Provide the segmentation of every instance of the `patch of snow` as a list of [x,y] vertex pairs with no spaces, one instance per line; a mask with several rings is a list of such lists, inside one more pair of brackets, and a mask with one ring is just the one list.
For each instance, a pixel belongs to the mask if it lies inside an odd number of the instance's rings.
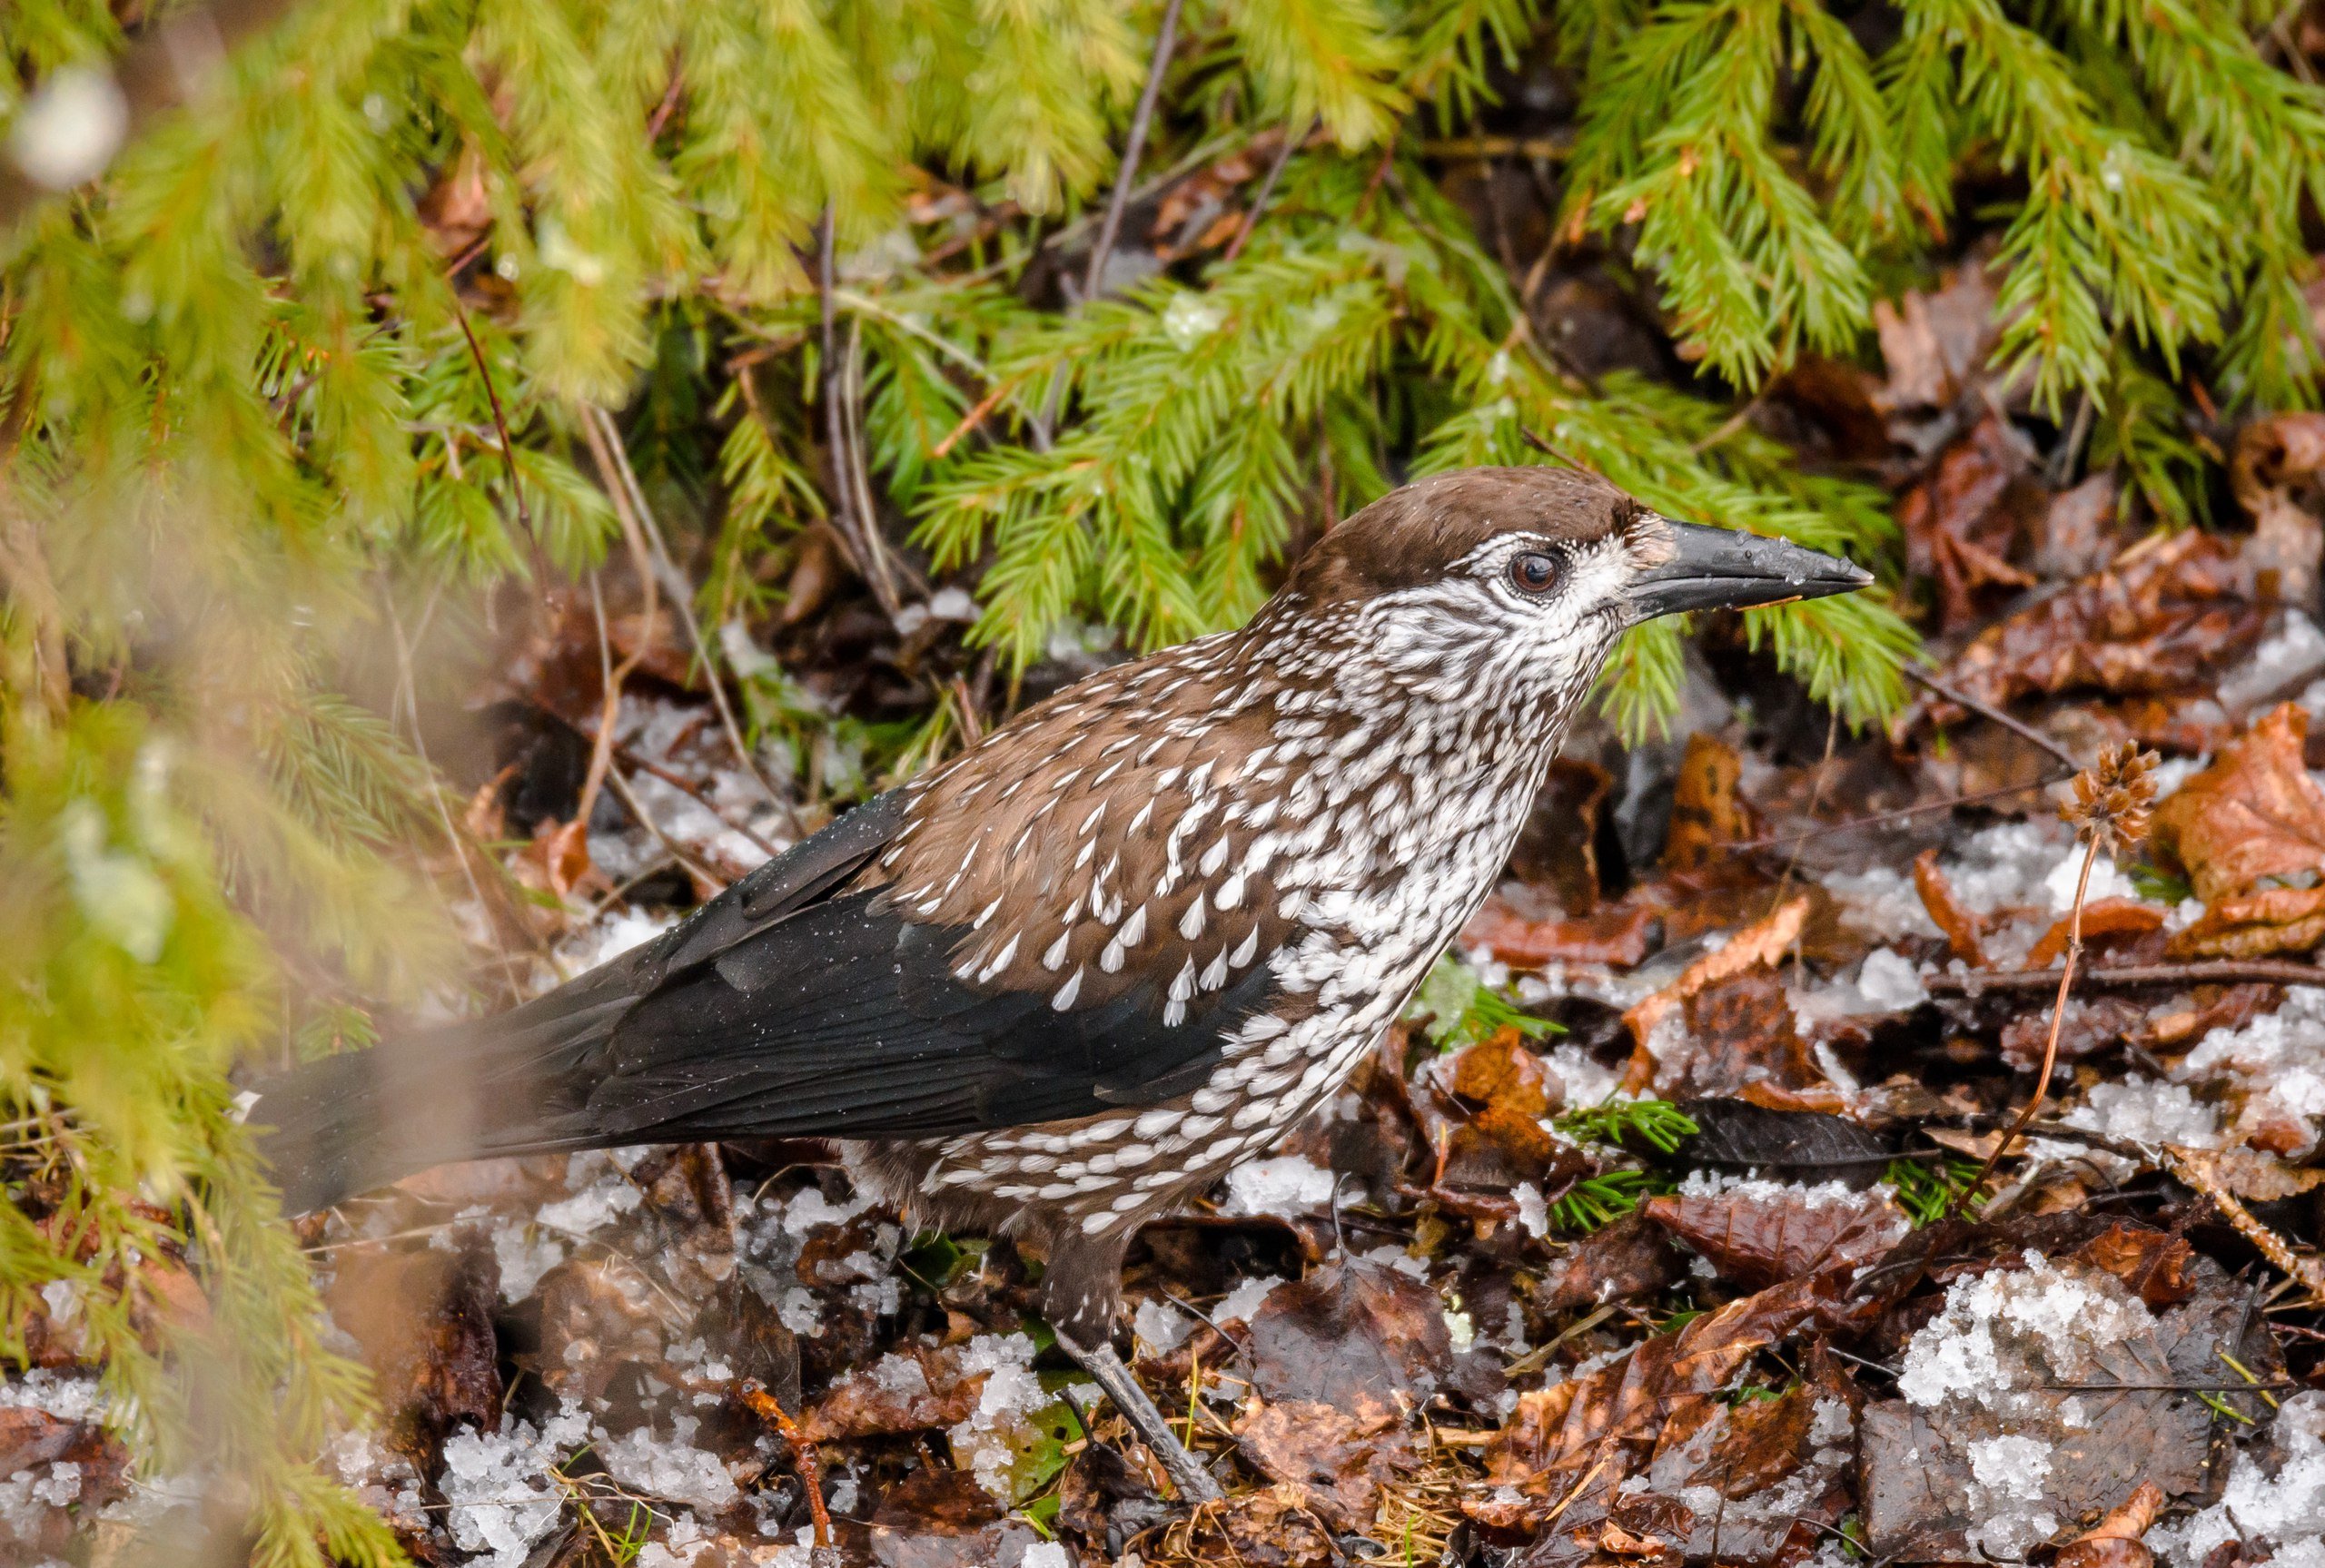
[[698,1416],[684,1415],[675,1417],[668,1437],[644,1426],[595,1445],[609,1474],[626,1485],[646,1494],[686,1504],[715,1514],[737,1502],[740,1493],[717,1455],[695,1446],[692,1440],[700,1425]]
[[794,1238],[804,1238],[816,1227],[844,1225],[872,1207],[872,1200],[868,1195],[856,1195],[836,1203],[826,1197],[819,1188],[810,1186],[802,1189],[785,1208],[781,1222],[783,1230]]
[[[2173,794],[2191,779],[2211,765],[2209,754],[2192,757],[2172,757],[2162,760],[2150,774],[2159,803]],[[2325,695],[2325,681],[2320,681],[2310,688]]]
[[2226,1078],[2242,1089],[2246,1098],[2236,1127],[2240,1137],[2271,1122],[2289,1124],[2306,1132],[2306,1146],[2291,1152],[2301,1154],[2315,1146],[2319,1131],[2317,1118],[2325,1115],[2325,1061],[2316,1046],[2325,1036],[2325,987],[2288,986],[2283,1002],[2275,1012],[2257,1017],[2241,1028],[2211,1030],[2188,1055],[2172,1076],[2182,1084]]
[[1927,993],[1915,965],[1893,949],[1882,948],[1870,952],[1863,961],[1855,981],[1856,989],[1867,1001],[1882,1010],[1895,1011],[1909,1010],[1927,999]]
[[2280,615],[2247,660],[2223,676],[2214,694],[2219,704],[2231,714],[2251,708],[2310,683],[2325,670],[2325,635],[2307,615],[2297,609],[2285,609]]
[[1511,1194],[1518,1208],[1519,1224],[1529,1237],[1538,1239],[1546,1237],[1548,1231],[1548,1206],[1544,1196],[1537,1185],[1530,1180],[1519,1183]]
[[613,1162],[604,1154],[586,1153],[569,1157],[567,1179],[572,1197],[541,1206],[535,1217],[539,1227],[576,1238],[586,1238],[640,1207],[644,1196],[619,1169],[604,1169]]
[[1615,1096],[1622,1079],[1619,1070],[1602,1065],[1587,1050],[1572,1041],[1560,1041],[1553,1045],[1544,1060],[1564,1087],[1564,1109],[1590,1108],[1604,1103]]
[[2039,1357],[2058,1380],[2097,1376],[2096,1349],[2154,1329],[2152,1314],[2109,1280],[2063,1272],[2038,1253],[2030,1253],[2023,1269],[1992,1271],[1950,1287],[1942,1311],[1908,1341],[1898,1378],[1899,1392],[1914,1405],[1934,1410],[1950,1399],[1967,1401],[2005,1418],[2033,1414],[2043,1402],[2011,1376]]
[[1335,1174],[1298,1155],[1287,1155],[1248,1162],[1230,1170],[1225,1178],[1226,1192],[1219,1209],[1222,1215],[1239,1217],[1261,1216],[1289,1217],[1324,1211],[1333,1199]]
[[2185,1520],[2158,1525],[2146,1538],[2160,1560],[2174,1568],[2200,1568],[2213,1549],[2231,1542],[2273,1547],[2271,1563],[2310,1568],[2325,1562],[2325,1394],[2305,1390],[2286,1398],[2276,1416],[2274,1436],[2281,1455],[2272,1472],[2246,1452],[2237,1453],[2220,1501]]
[[1875,866],[1862,872],[1828,872],[1818,879],[1839,905],[1839,918],[1844,927],[1886,942],[1911,935],[1936,939],[1944,934],[1929,916],[1909,876],[1887,866]]
[[1475,1346],[1477,1338],[1474,1322],[1469,1314],[1463,1311],[1448,1310],[1443,1315],[1449,1332],[1451,1351],[1456,1354],[1465,1353]]
[[1248,1322],[1271,1293],[1285,1282],[1279,1277],[1265,1276],[1244,1279],[1237,1284],[1212,1310],[1211,1317],[1217,1323]]
[[[2063,915],[2071,910],[2079,881],[2083,853],[2080,848],[2070,849],[2052,868],[2043,882],[2051,912]],[[2086,903],[2112,898],[2139,899],[2140,895],[2134,883],[2118,869],[2111,856],[2102,854],[2093,861],[2087,886]]]
[[567,1254],[564,1246],[554,1238],[540,1234],[539,1228],[522,1218],[504,1218],[496,1223],[490,1238],[499,1268],[500,1296],[504,1301],[514,1304],[530,1297],[545,1273],[565,1262]]
[[1064,1544],[1054,1542],[1037,1542],[1027,1546],[1019,1561],[1019,1568],[1074,1568],[1073,1560]]
[[1006,1498],[1011,1488],[1010,1468],[1034,1434],[1025,1418],[1049,1405],[1053,1397],[1043,1390],[1031,1365],[1037,1350],[1030,1337],[1022,1334],[976,1336],[961,1350],[958,1366],[964,1377],[988,1373],[975,1411],[948,1431],[956,1466],[965,1460],[980,1484],[992,1495]]
[[70,1376],[48,1369],[35,1368],[17,1377],[0,1382],[0,1406],[35,1409],[63,1421],[102,1424],[107,1417],[107,1400],[98,1381],[94,1376]]
[[677,912],[652,912],[626,906],[559,942],[556,952],[567,975],[579,975],[659,937],[678,923]]
[[1363,1260],[1383,1267],[1392,1268],[1416,1279],[1426,1280],[1429,1273],[1427,1259],[1411,1256],[1404,1247],[1393,1243],[1386,1243],[1361,1256]]
[[576,1403],[569,1401],[539,1430],[525,1422],[505,1417],[499,1434],[481,1434],[465,1429],[454,1432],[443,1444],[443,1471],[439,1484],[449,1507],[444,1523],[463,1552],[484,1553],[475,1563],[491,1568],[520,1568],[533,1545],[557,1524],[565,1496],[547,1474],[574,1449],[590,1439],[590,1421]]
[[1193,1327],[1193,1320],[1171,1303],[1156,1299],[1141,1301],[1133,1315],[1132,1326],[1138,1338],[1159,1353],[1167,1353],[1183,1342]]

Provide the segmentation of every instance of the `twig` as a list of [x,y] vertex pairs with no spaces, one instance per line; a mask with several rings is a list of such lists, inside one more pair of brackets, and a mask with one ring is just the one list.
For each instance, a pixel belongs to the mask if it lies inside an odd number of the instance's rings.
[[1315,122],[1311,119],[1309,130],[1295,137],[1287,128],[1285,140],[1269,168],[1233,238],[1224,251],[1223,261],[1232,263],[1238,256],[1256,228],[1292,155],[1312,133]]
[[2069,938],[2052,1011],[2051,1025],[2033,1090],[2029,1100],[1987,1157],[1974,1178],[1958,1190],[1945,1215],[1951,1218],[1970,1196],[1981,1188],[2013,1141],[2033,1119],[2047,1097],[2052,1073],[2055,1065],[2067,1001],[2083,947],[2082,919],[2089,881],[2101,848],[2102,835],[2095,833],[2088,836],[2069,915]]
[[2055,774],[2042,780],[1927,802],[1823,824],[1809,832],[1734,842],[1726,847],[1737,852],[1782,847],[1840,833],[1878,825],[1921,814],[1979,804],[2043,788],[2060,781]]
[[2312,1297],[2325,1297],[2325,1261],[2298,1256],[2279,1234],[2259,1219],[2219,1178],[2208,1152],[2168,1145],[2162,1152],[2171,1172],[2208,1200],[2271,1264],[2309,1292]]
[[[642,658],[648,640],[642,635],[635,650],[618,666],[614,665],[599,574],[592,570],[589,584],[601,667],[601,703],[599,719],[589,764],[572,820],[582,824],[583,833],[609,768],[618,720],[624,682]],[[645,624],[650,629],[657,606],[657,587],[650,569],[644,573],[644,588],[647,595]]]
[[513,455],[513,446],[510,428],[490,369],[469,321],[467,311],[454,289],[451,295],[455,318],[484,385],[500,444],[500,453],[520,526],[530,538],[534,534],[533,523]]
[[1104,268],[1119,232],[1173,49],[1182,0],[1167,0],[1158,30],[1149,71],[1133,115],[1115,182],[1093,245],[1085,274],[1083,301],[1097,299]]
[[1506,135],[1487,135],[1430,140],[1421,143],[1418,151],[1422,158],[1457,162],[1479,159],[1513,158],[1527,160],[1563,160],[1572,152],[1573,137],[1569,134],[1551,136],[1524,137]]
[[2056,741],[1996,707],[1964,694],[1914,665],[1902,666],[1904,675],[1944,699],[1995,723],[2046,752],[2070,770],[2080,771],[2083,764]]
[[745,740],[718,676],[718,662],[693,611],[693,588],[673,561],[609,415],[600,409],[584,408],[583,418],[593,456],[603,465],[610,462],[616,489],[618,516],[625,505],[630,508],[645,541],[650,545],[649,572],[660,575],[673,600],[673,606],[707,676],[708,694],[739,764],[772,803],[781,806],[787,804],[763,774]]
[[723,891],[728,881],[678,846],[643,807],[618,770],[609,769],[605,775],[605,784],[628,814],[655,838],[668,854],[692,875],[715,890]]
[[785,852],[746,823],[732,821],[706,795],[701,788],[675,771],[637,753],[631,748],[618,743],[615,749],[617,756],[634,769],[650,774],[691,798],[727,827],[743,836],[756,847],[771,858]]
[[814,1526],[816,1547],[827,1548],[831,1543],[831,1524],[820,1486],[820,1456],[816,1445],[806,1440],[798,1426],[767,1389],[754,1378],[740,1383],[736,1391],[742,1403],[756,1415],[776,1428],[791,1448],[794,1465],[805,1490]]
[[846,381],[838,353],[835,290],[836,246],[836,209],[826,202],[818,228],[817,277],[820,321],[821,388],[836,503],[834,520],[840,535],[858,558],[854,563],[891,621],[901,607],[874,518],[859,515],[855,480],[856,465],[842,403]]
[[[2236,961],[2223,960],[2092,968],[2078,977],[2084,987],[2119,987],[2250,983],[2325,986],[2325,966],[2289,961]],[[1924,987],[1934,995],[1957,995],[1974,999],[1987,991],[2045,991],[2062,982],[2063,970],[2046,969],[1960,974],[1941,973],[1924,977]]]

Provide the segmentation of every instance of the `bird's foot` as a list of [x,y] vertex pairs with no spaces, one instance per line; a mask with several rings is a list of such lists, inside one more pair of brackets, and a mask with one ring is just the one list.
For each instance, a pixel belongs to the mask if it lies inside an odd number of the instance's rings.
[[1101,1341],[1095,1348],[1084,1349],[1061,1335],[1060,1345],[1094,1379],[1162,1465],[1182,1504],[1197,1505],[1222,1501],[1225,1495],[1218,1482],[1172,1430],[1168,1422],[1109,1344]]

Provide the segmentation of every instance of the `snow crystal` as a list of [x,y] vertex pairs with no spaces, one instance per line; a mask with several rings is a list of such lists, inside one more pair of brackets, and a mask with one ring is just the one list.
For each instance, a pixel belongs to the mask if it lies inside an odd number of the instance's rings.
[[2291,1152],[2303,1153],[2315,1143],[2319,1129],[2314,1119],[2325,1113],[2325,1060],[2317,1044],[2325,1038],[2325,987],[2288,986],[2283,1004],[2273,1013],[2260,1016],[2240,1029],[2216,1028],[2206,1034],[2173,1075],[2183,1083],[2227,1076],[2241,1078],[2247,1099],[2238,1125],[2241,1131],[2271,1122],[2292,1122],[2306,1130],[2307,1147]]
[[2069,860],[2075,858],[2072,840],[2063,826],[2055,827],[2046,817],[2028,821],[2000,823],[1968,835],[1942,865],[1957,902],[1980,915],[2037,903],[2037,893],[2058,863],[2063,845]]
[[948,1431],[956,1465],[965,1458],[979,1484],[994,1496],[1007,1497],[1011,1487],[1010,1468],[1033,1434],[1025,1419],[1053,1402],[1030,1366],[1037,1348],[1025,1334],[976,1336],[962,1349],[958,1365],[963,1376],[988,1373],[975,1412]]
[[1225,1178],[1226,1193],[1219,1210],[1225,1216],[1291,1216],[1322,1211],[1333,1201],[1335,1175],[1301,1156],[1288,1155],[1248,1162],[1231,1170]]
[[2223,677],[2214,694],[2221,706],[2232,713],[2247,710],[2308,683],[2325,670],[2325,635],[2309,616],[2297,609],[2286,609],[2280,616],[2248,659]]
[[0,1483],[0,1533],[21,1541],[35,1540],[41,1533],[49,1509],[67,1506],[78,1498],[82,1483],[81,1466],[75,1463],[59,1461],[33,1469],[20,1469]]
[[73,1376],[45,1369],[33,1369],[19,1378],[0,1382],[0,1406],[36,1409],[60,1420],[79,1423],[102,1423],[106,1415],[106,1397],[94,1376]]
[[1465,1353],[1475,1345],[1477,1338],[1474,1322],[1469,1314],[1463,1311],[1448,1310],[1443,1315],[1450,1340],[1450,1347],[1455,1354]]
[[496,1223],[491,1234],[491,1245],[499,1267],[500,1296],[512,1304],[530,1297],[543,1275],[566,1261],[566,1248],[556,1238],[541,1235],[537,1228],[525,1220],[511,1218]]
[[717,1455],[693,1446],[692,1439],[700,1424],[695,1415],[675,1417],[670,1435],[662,1438],[649,1428],[640,1428],[596,1445],[608,1471],[618,1481],[644,1494],[681,1503],[714,1514],[732,1505],[741,1494]]
[[2007,1435],[1968,1444],[1966,1451],[1973,1479],[1970,1489],[1969,1512],[1975,1522],[1967,1533],[1970,1543],[1991,1559],[2022,1558],[2028,1548],[2048,1540],[2059,1529],[2058,1516],[2047,1504],[2046,1484],[2052,1470],[2052,1445],[2038,1438]]
[[1193,1321],[1169,1302],[1150,1299],[1140,1303],[1133,1317],[1133,1330],[1139,1339],[1159,1353],[1167,1353],[1184,1341],[1193,1326]]
[[1392,1268],[1417,1279],[1426,1280],[1429,1273],[1426,1258],[1413,1257],[1404,1247],[1394,1243],[1386,1243],[1363,1255],[1363,1260],[1383,1267]]
[[1795,1016],[1805,1028],[1828,1019],[1907,1011],[1928,999],[1917,965],[1891,948],[1878,948],[1866,954],[1853,980],[1790,992],[1789,999]]
[[1845,1401],[1830,1397],[1819,1397],[1814,1404],[1808,1438],[1817,1448],[1844,1445],[1854,1433],[1855,1425],[1854,1415]]
[[1020,1561],[1019,1568],[1073,1568],[1073,1560],[1063,1544],[1054,1542],[1038,1542],[1027,1546]]
[[1861,964],[1855,985],[1860,993],[1870,1002],[1885,1011],[1904,1011],[1918,1005],[1928,995],[1914,963],[1892,949],[1884,948],[1869,952]]
[[[618,1170],[605,1172],[567,1198],[541,1206],[536,1215],[538,1225],[573,1238],[586,1238],[642,1205],[644,1196]],[[569,1163],[568,1186],[576,1186],[591,1174],[590,1155],[575,1155]]]
[[2152,1080],[2136,1074],[2119,1081],[2102,1081],[2088,1090],[2083,1102],[2062,1117],[2068,1125],[2138,1143],[2210,1147],[2219,1142],[2218,1115],[2211,1106],[2200,1102],[2181,1084]]
[[2063,1272],[2037,1253],[2028,1253],[2025,1269],[1992,1271],[1950,1287],[1942,1311],[1908,1341],[1898,1379],[1899,1392],[1914,1405],[1934,1410],[1950,1398],[1964,1399],[2006,1418],[2039,1409],[2041,1402],[2013,1384],[2009,1373],[2024,1367],[2031,1351],[2039,1351],[2058,1377],[2079,1377],[2096,1372],[2096,1347],[2118,1343],[2155,1327],[2152,1313],[2108,1280],[2092,1281]]
[[636,908],[624,908],[587,927],[559,946],[558,954],[568,975],[579,975],[638,947],[670,930],[677,923],[678,915],[671,912],[652,912]]
[[1930,918],[1909,877],[1888,866],[1876,866],[1859,873],[1827,872],[1819,880],[1837,902],[1843,927],[1890,942],[1906,936],[1938,938],[1944,934]]
[[915,1358],[891,1353],[885,1356],[871,1370],[876,1386],[885,1391],[909,1396],[927,1394],[930,1390],[925,1366]]
[[499,1433],[487,1435],[461,1429],[445,1439],[440,1487],[450,1507],[445,1522],[461,1551],[490,1554],[477,1559],[477,1568],[520,1568],[533,1544],[555,1525],[563,1505],[563,1494],[547,1474],[570,1450],[589,1440],[589,1417],[569,1400],[541,1429],[507,1416]]
[[1511,1195],[1517,1206],[1519,1225],[1529,1237],[1538,1239],[1547,1236],[1548,1228],[1548,1207],[1544,1195],[1533,1181],[1525,1181],[1519,1184]]
[[1243,1279],[1212,1308],[1211,1316],[1215,1322],[1222,1323],[1250,1320],[1268,1296],[1285,1281],[1277,1277],[1266,1276]]
[[793,1287],[786,1290],[777,1307],[778,1318],[794,1334],[811,1337],[821,1336],[822,1325],[822,1303],[813,1293],[802,1287]]
[[855,1196],[837,1203],[831,1200],[817,1188],[811,1186],[803,1189],[786,1205],[781,1223],[783,1230],[794,1238],[805,1238],[810,1230],[817,1227],[844,1225],[873,1206],[869,1195]]
[[2176,1568],[2199,1568],[2216,1547],[2233,1541],[2273,1546],[2271,1563],[2310,1565],[2325,1563],[2325,1394],[2306,1390],[2286,1398],[2275,1419],[2275,1438],[2282,1455],[2271,1474],[2248,1453],[2238,1453],[2219,1502],[2184,1521],[2160,1525],[2147,1537],[2160,1560]]
[[1620,1085],[1621,1074],[1618,1070],[1602,1065],[1584,1048],[1568,1040],[1553,1044],[1545,1060],[1564,1088],[1564,1104],[1567,1109],[1596,1107],[1613,1098]]
[[[2071,848],[2052,868],[2043,882],[2051,912],[2063,915],[2071,910],[2081,877],[2083,851]],[[2085,895],[2087,904],[2112,898],[2139,899],[2137,886],[2118,869],[2111,856],[2101,854],[2092,863]]]

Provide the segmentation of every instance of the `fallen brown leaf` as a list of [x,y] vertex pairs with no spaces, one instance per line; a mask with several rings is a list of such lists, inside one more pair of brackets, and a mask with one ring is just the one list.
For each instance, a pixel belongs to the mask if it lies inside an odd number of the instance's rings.
[[2197,895],[2207,902],[2251,891],[2261,879],[2325,869],[2325,794],[2303,765],[2308,715],[2295,705],[2284,704],[2260,720],[2202,773],[2191,779],[2156,809],[2152,833],[2158,849],[2177,858],[2188,869]]
[[1946,937],[1950,953],[1974,967],[1983,967],[1985,962],[1980,941],[1981,922],[1977,916],[1960,903],[1939,864],[1939,851],[1934,847],[1923,850],[1912,863],[1914,888],[1927,913]]
[[[2081,929],[2084,942],[2108,935],[2142,934],[2160,930],[2165,919],[2162,909],[2136,899],[2117,897],[2093,901],[2082,906]],[[2062,957],[2070,941],[2075,923],[2072,913],[2056,921],[2035,942],[2023,960],[2023,967],[2033,969],[2048,968]]]
[[1639,1058],[1647,1058],[1647,1072],[1651,1074],[1653,1058],[1647,1053],[1647,1041],[1656,1026],[1692,997],[1718,982],[1756,967],[1776,964],[1799,935],[1810,905],[1806,897],[1795,897],[1785,902],[1762,920],[1736,932],[1722,948],[1694,962],[1670,984],[1631,1007],[1622,1015],[1637,1048],[1626,1080],[1641,1072]]
[[2142,1539],[2159,1516],[2165,1501],[2163,1492],[2152,1482],[2143,1482],[2124,1503],[2106,1514],[2095,1527],[2062,1548],[2055,1561],[2057,1568],[2152,1568],[2155,1557]]
[[1337,1531],[1359,1531],[1371,1523],[1384,1486],[1420,1463],[1401,1416],[1387,1410],[1359,1415],[1332,1405],[1300,1400],[1271,1402],[1254,1395],[1239,1415],[1234,1427],[1240,1452],[1261,1473],[1292,1491],[1301,1504]]
[[1662,863],[1671,870],[1689,870],[1712,863],[1733,853],[1730,845],[1755,836],[1749,808],[1737,797],[1743,763],[1735,749],[1715,735],[1697,732],[1689,736],[1675,778],[1671,821]]
[[[2266,608],[2256,600],[2252,567],[2228,540],[2192,528],[2171,537],[2153,536],[2117,557],[2105,570],[2088,576],[1979,634],[1946,668],[1946,684],[1987,704],[2003,707],[2021,695],[2091,689],[2122,695],[2164,694],[2200,688],[2256,646],[2266,625]],[[1949,702],[1920,705],[1913,711],[1949,724],[1964,715]]]
[[1500,962],[1520,968],[1534,968],[1551,963],[1604,963],[1624,968],[1635,965],[1646,957],[1656,913],[1642,905],[1618,905],[1582,918],[1534,921],[1520,915],[1498,897],[1489,897],[1461,934],[1460,944],[1467,948],[1483,947]]
[[1885,1253],[1912,1228],[1907,1217],[1885,1198],[1870,1191],[1844,1195],[1772,1184],[1751,1184],[1710,1195],[1677,1195],[1650,1198],[1640,1211],[1708,1260],[1723,1277],[1749,1288],[1762,1288],[1825,1268],[1860,1266]]
[[2239,896],[2221,897],[2211,902],[2198,920],[2172,936],[2166,952],[2173,959],[2203,958],[2245,959],[2310,952],[2325,940],[2325,888],[2274,887]]

